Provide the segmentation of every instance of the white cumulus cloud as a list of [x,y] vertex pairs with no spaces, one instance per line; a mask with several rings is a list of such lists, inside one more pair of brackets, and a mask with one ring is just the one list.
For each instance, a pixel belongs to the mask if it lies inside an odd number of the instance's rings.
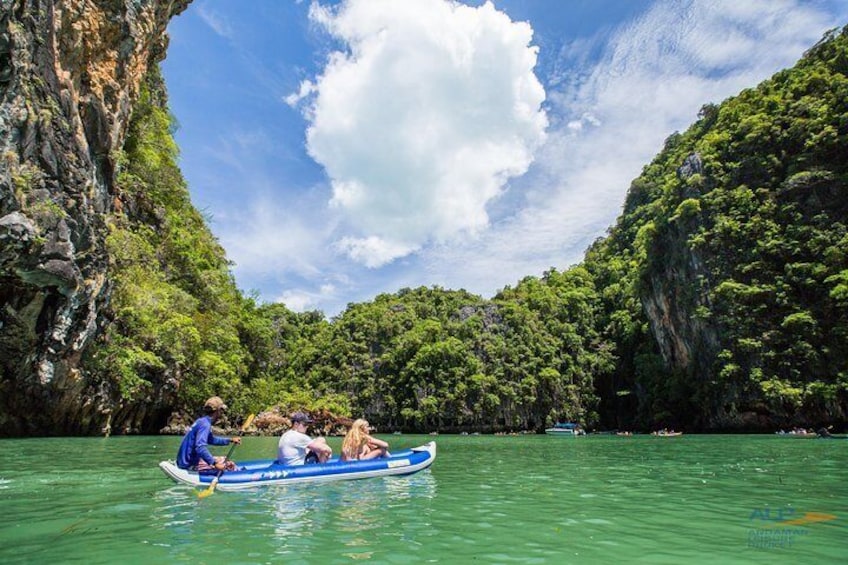
[[320,305],[336,298],[336,289],[334,285],[330,284],[325,284],[320,286],[317,292],[303,289],[291,289],[283,291],[277,298],[276,301],[285,304],[288,309],[299,312],[315,309]]
[[382,239],[376,236],[370,236],[364,238],[344,237],[336,243],[336,247],[341,251],[347,254],[350,258],[371,268],[376,268],[417,250],[417,248]]
[[662,148],[664,140],[675,131],[683,131],[696,120],[699,109],[706,103],[715,103],[755,85],[782,68],[790,66],[833,25],[814,3],[761,0],[742,2],[719,0],[681,3],[661,0],[641,17],[601,40],[606,44],[600,60],[586,61],[580,41],[575,50],[563,49],[561,67],[570,69],[572,79],[548,92],[550,112],[561,126],[553,127],[526,180],[533,185],[526,202],[476,241],[428,249],[424,256],[433,283],[489,294],[528,275],[540,275],[550,267],[563,269],[581,260],[587,246],[616,220],[631,182]]
[[474,8],[443,0],[400,2],[393,0],[350,0],[333,9],[314,4],[310,16],[346,45],[348,50],[332,52],[321,74],[287,99],[288,103],[304,102],[304,114],[308,118],[307,143],[309,154],[324,167],[332,183],[331,206],[343,216],[346,230],[335,245],[353,259],[372,268],[380,266],[432,243],[442,243],[486,231],[490,222],[487,206],[503,192],[509,179],[526,173],[546,135],[547,117],[541,107],[546,93],[533,72],[537,56],[529,23],[514,22],[490,3]]

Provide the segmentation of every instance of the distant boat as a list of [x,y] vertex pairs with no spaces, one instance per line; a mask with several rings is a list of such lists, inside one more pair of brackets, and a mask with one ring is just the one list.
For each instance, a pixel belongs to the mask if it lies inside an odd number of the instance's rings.
[[683,432],[676,432],[672,430],[671,431],[667,430],[660,430],[658,431],[651,432],[651,436],[666,437],[678,437],[683,435]]
[[585,435],[585,431],[581,428],[579,424],[568,422],[564,423],[557,423],[552,427],[545,430],[545,434],[558,436],[575,437],[581,435]]
[[775,434],[782,437],[795,438],[816,438],[820,435],[810,430],[798,429],[794,429],[787,432],[780,430],[779,432],[775,432]]

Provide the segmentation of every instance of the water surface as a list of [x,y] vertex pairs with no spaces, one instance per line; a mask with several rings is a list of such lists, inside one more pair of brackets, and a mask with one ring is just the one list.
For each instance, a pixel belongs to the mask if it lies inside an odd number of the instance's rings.
[[[350,563],[355,561],[375,563],[846,563],[848,552],[848,440],[795,439],[772,436],[685,436],[676,438],[596,436],[569,438],[542,436],[384,436],[397,450],[436,439],[439,453],[431,469],[411,476],[222,492],[201,500],[192,489],[171,483],[155,464],[175,455],[180,437],[133,437],[1,440],[0,480],[0,563]],[[236,460],[273,457],[276,438],[248,438],[235,451]],[[341,439],[331,438],[330,444],[338,451]]]

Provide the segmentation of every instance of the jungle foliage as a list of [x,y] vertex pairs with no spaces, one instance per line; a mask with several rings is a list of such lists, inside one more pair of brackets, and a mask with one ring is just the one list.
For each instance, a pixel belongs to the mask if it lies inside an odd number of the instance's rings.
[[211,394],[226,397],[234,411],[246,413],[266,403],[290,402],[308,408],[334,402],[332,398],[316,404],[309,390],[295,390],[262,378],[273,356],[275,329],[270,318],[262,316],[254,298],[244,296],[237,288],[223,249],[207,227],[205,219],[191,203],[188,190],[177,163],[178,149],[172,136],[174,120],[168,112],[164,86],[157,69],[147,79],[132,117],[122,154],[117,159],[116,212],[110,217],[107,244],[110,257],[110,278],[113,285],[107,330],[87,354],[84,368],[101,379],[105,388],[123,399],[128,409],[139,404],[161,405],[194,413]]
[[[806,424],[845,421],[848,404],[848,315],[844,294],[848,256],[848,162],[846,158],[848,123],[848,28],[829,34],[795,66],[719,105],[704,105],[697,122],[684,133],[670,136],[660,154],[632,184],[622,215],[607,238],[590,248],[585,263],[609,298],[605,303],[606,336],[622,353],[616,377],[639,391],[638,416],[705,427]],[[659,363],[649,344],[644,305],[658,290],[693,327],[703,328],[700,338],[688,343],[695,358],[688,364]]]
[[[110,327],[86,363],[129,403],[162,394],[175,410],[193,410],[206,395],[219,394],[244,413],[279,404],[287,408],[325,408],[337,414],[363,416],[381,428],[421,431],[539,429],[558,420],[574,420],[591,427],[649,428],[656,425],[716,429],[838,422],[848,419],[848,146],[848,28],[828,35],[794,67],[718,105],[704,105],[696,123],[685,132],[671,135],[658,155],[633,182],[618,222],[588,249],[583,264],[526,278],[488,300],[463,291],[421,287],[378,296],[371,302],[354,304],[330,321],[319,312],[293,313],[280,304],[261,304],[237,290],[224,252],[191,202],[179,168],[161,79],[154,73],[134,113],[120,165],[118,188],[124,211],[112,216],[109,242],[114,286]],[[654,305],[669,309],[658,317]]]

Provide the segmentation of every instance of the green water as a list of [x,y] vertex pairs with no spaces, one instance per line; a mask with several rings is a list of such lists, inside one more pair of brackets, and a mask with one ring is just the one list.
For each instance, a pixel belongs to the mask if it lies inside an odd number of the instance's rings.
[[[0,563],[350,563],[356,561],[384,563],[846,563],[848,555],[848,440],[793,439],[774,436],[685,436],[677,438],[594,436],[579,438],[538,436],[506,437],[484,436],[386,436],[396,450],[437,439],[438,455],[432,469],[411,476],[260,489],[247,492],[221,492],[200,500],[191,489],[173,484],[156,467],[158,460],[174,457],[180,437],[134,437],[3,440],[0,467]],[[275,452],[276,438],[247,438],[234,457],[246,459],[270,457]],[[775,518],[800,518],[810,511],[827,515],[832,519],[800,525],[784,525]],[[332,438],[330,443],[338,452],[340,440]]]

